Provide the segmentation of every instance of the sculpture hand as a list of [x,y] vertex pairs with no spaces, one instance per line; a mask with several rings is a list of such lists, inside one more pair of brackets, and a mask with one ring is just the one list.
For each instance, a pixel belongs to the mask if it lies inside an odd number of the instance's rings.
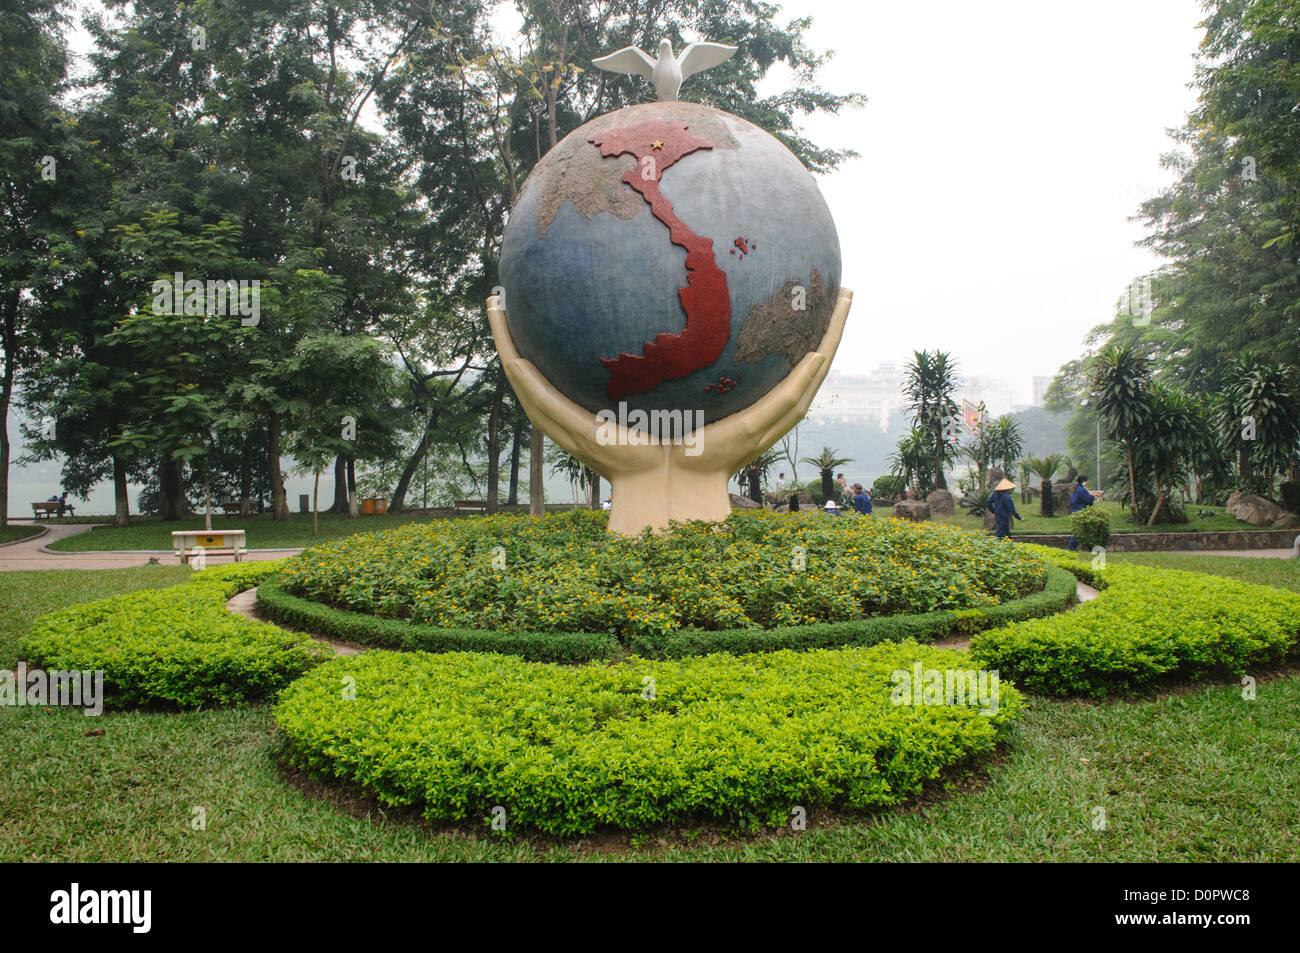
[[[558,444],[612,483],[612,506],[608,523],[611,531],[634,534],[646,527],[663,528],[672,520],[723,520],[730,512],[727,481],[743,464],[759,455],[802,419],[829,369],[852,302],[852,291],[841,289],[823,338],[778,385],[749,407],[709,424],[686,443],[643,446],[629,442],[627,429],[600,421],[595,414],[576,404],[545,379],[533,364],[519,355],[507,326],[506,315],[497,296],[488,299],[488,316],[504,371],[531,421]],[[618,432],[616,440],[603,439],[613,428]]]

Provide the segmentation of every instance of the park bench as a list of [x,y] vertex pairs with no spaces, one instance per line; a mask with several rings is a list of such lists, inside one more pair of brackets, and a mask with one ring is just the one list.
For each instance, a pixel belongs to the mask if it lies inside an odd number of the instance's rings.
[[183,531],[172,531],[173,543],[182,564],[188,564],[189,559],[201,552],[205,557],[209,554],[214,555],[233,555],[236,562],[242,562],[247,553],[245,531],[241,529],[212,532],[205,530]]
[[57,515],[58,507],[58,503],[53,501],[44,501],[31,503],[34,513],[34,519],[38,520],[43,517],[47,518],[51,518]]
[[239,516],[241,507],[239,501],[226,501],[221,504],[224,514],[227,518]]
[[487,514],[487,505],[486,501],[472,500],[456,500],[454,506],[454,512],[462,512],[483,514]]

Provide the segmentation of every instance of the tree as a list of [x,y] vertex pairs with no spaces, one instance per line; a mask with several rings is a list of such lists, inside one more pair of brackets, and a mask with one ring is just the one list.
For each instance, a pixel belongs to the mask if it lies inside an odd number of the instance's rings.
[[835,469],[851,462],[853,458],[839,456],[839,451],[829,447],[824,447],[819,455],[812,457],[805,457],[802,461],[810,464],[817,468],[820,472],[822,496],[827,500],[836,499],[833,477]]
[[1040,512],[1043,517],[1047,518],[1054,517],[1053,478],[1065,461],[1064,456],[1056,453],[1043,457],[1028,456],[1023,459],[1023,464],[1026,469],[1040,478],[1041,506]]
[[988,425],[990,432],[988,439],[991,459],[998,462],[1004,473],[1010,473],[1014,464],[1019,458],[1023,449],[1023,443],[1020,425],[1010,415],[1002,415]]
[[1225,385],[1218,411],[1217,430],[1221,445],[1236,456],[1238,485],[1242,492],[1273,496],[1277,475],[1285,471],[1300,442],[1300,386],[1296,385],[1297,369],[1283,363],[1266,363],[1252,351],[1228,362],[1225,372]]
[[1107,436],[1117,441],[1123,449],[1129,477],[1131,521],[1139,523],[1139,506],[1135,460],[1142,439],[1151,420],[1152,410],[1150,394],[1151,379],[1150,362],[1131,345],[1109,345],[1095,359],[1091,384]]
[[947,489],[944,469],[957,456],[957,441],[960,431],[957,414],[958,408],[953,398],[958,385],[957,366],[946,352],[916,351],[906,368],[902,391],[910,399],[914,427],[919,428],[932,461],[931,473],[934,488]]

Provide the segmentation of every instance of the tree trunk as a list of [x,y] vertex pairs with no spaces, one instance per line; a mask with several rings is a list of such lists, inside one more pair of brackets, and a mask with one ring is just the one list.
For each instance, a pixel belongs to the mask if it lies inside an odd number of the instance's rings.
[[241,517],[247,517],[252,515],[253,450],[250,442],[245,440],[241,454],[240,487],[239,512]]
[[347,461],[348,511],[348,516],[355,519],[359,516],[357,500],[355,468],[355,461],[349,454]]
[[339,453],[336,458],[334,465],[334,499],[328,512],[342,515],[349,511],[347,482],[346,478],[347,458],[345,454]]
[[320,469],[319,467],[314,470],[313,505],[313,537],[318,536],[318,524],[319,508],[318,504],[319,492]]
[[1052,483],[1050,478],[1045,478],[1041,480],[1040,489],[1041,496],[1040,511],[1041,517],[1050,518],[1054,516],[1054,497],[1052,489]]
[[11,448],[7,430],[8,416],[16,373],[18,357],[17,350],[17,332],[19,293],[16,286],[12,286],[6,298],[3,320],[3,336],[0,342],[3,346],[5,358],[3,376],[0,380],[0,527],[7,525],[8,513],[7,504]]
[[825,501],[834,499],[833,473],[829,468],[820,470],[822,495],[824,496],[823,506]]
[[434,421],[430,420],[421,439],[404,466],[388,506],[389,512],[400,512],[404,507],[406,494],[416,471],[423,459],[426,452],[429,439],[429,433]]
[[119,454],[113,454],[113,477],[115,505],[114,527],[126,527],[130,525],[129,510],[129,501],[127,485],[127,469],[125,460]]
[[590,509],[595,510],[599,510],[601,506],[600,496],[601,492],[601,478],[599,474],[594,471],[589,471],[590,482],[589,505]]
[[1130,516],[1131,522],[1135,525],[1140,525],[1140,519],[1138,511],[1138,500],[1136,492],[1135,473],[1133,455],[1131,447],[1126,447],[1126,452],[1129,476],[1130,478]]
[[1239,489],[1243,494],[1253,492],[1253,477],[1249,449],[1243,446],[1239,451],[1238,465],[1239,469]]
[[530,456],[530,514],[538,516],[544,515],[544,459],[544,434],[534,425],[531,429]]
[[269,414],[268,425],[267,472],[270,481],[272,501],[272,517],[274,521],[288,521],[290,516],[283,476],[280,466],[281,435],[282,421],[279,412],[273,411]]
[[510,460],[508,494],[507,505],[512,507],[518,505],[519,472],[520,466],[522,426],[516,424],[513,433]]
[[1158,515],[1166,497],[1166,492],[1162,487],[1158,492],[1157,499],[1147,523],[1148,527],[1154,526]]
[[750,499],[762,505],[763,501],[761,486],[761,471],[756,468],[751,468],[746,470],[748,495]]
[[487,448],[487,492],[486,497],[487,513],[492,514],[497,513],[499,500],[500,424],[504,393],[504,376],[497,381],[488,421]]
[[181,463],[165,456],[160,465],[160,508],[162,519],[166,521],[181,520],[185,515],[184,490]]
[[211,508],[211,502],[210,483],[208,466],[205,461],[203,473],[204,490],[205,512],[205,531],[211,534],[212,528],[211,517],[212,513]]

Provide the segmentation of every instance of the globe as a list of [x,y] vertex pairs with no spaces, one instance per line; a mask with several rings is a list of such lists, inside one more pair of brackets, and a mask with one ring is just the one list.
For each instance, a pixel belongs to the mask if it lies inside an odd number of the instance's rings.
[[838,239],[830,212],[809,170],[773,136],[737,116],[696,103],[666,101],[628,107],[601,116],[576,129],[542,158],[524,184],[505,231],[499,268],[507,323],[518,350],[563,394],[594,413],[630,414],[680,411],[706,423],[740,411],[768,393],[824,336],[839,292],[841,267]]

